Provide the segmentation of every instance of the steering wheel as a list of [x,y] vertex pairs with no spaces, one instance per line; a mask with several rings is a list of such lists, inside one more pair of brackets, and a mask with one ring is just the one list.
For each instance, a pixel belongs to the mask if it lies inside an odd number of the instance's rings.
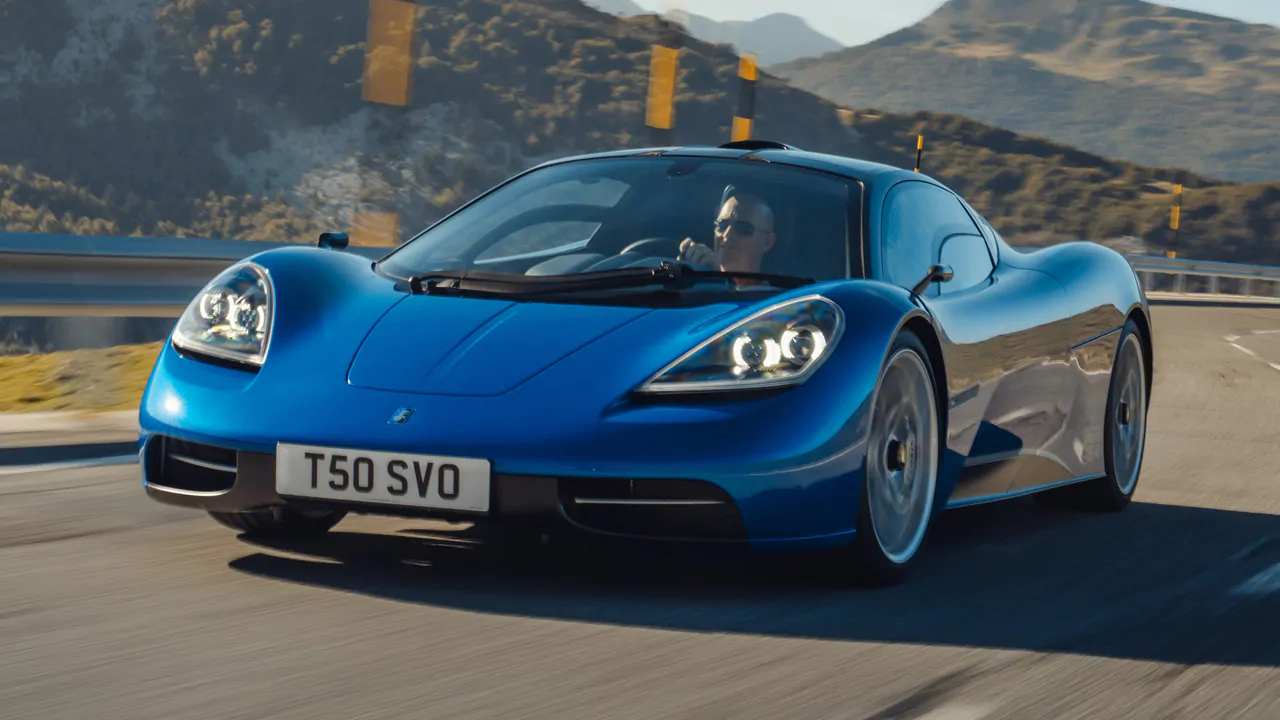
[[679,254],[679,241],[664,237],[655,237],[638,240],[632,243],[622,249],[618,255],[639,254],[654,256],[676,258]]

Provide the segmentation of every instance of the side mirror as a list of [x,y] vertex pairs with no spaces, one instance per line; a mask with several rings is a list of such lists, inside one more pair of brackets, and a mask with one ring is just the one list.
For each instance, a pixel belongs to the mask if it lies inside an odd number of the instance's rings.
[[346,233],[330,232],[326,232],[319,235],[318,247],[338,250],[342,250],[348,247],[349,243],[349,238]]
[[936,282],[947,282],[951,280],[953,276],[953,270],[948,266],[934,264],[930,267],[926,276],[913,287],[911,291],[914,295],[921,295],[927,290],[929,286]]

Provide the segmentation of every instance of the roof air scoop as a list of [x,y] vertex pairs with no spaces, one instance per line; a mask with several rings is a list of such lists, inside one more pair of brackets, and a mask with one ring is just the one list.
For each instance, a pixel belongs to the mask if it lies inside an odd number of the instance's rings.
[[798,150],[798,148],[774,141],[764,140],[744,140],[727,143],[719,146],[720,148],[725,149],[760,150],[772,149],[783,150]]

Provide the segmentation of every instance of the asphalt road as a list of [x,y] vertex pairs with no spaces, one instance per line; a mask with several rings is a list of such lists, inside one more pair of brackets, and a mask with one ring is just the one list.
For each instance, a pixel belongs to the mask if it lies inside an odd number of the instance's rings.
[[322,543],[289,549],[250,544],[201,515],[160,506],[143,497],[133,466],[0,474],[0,717],[17,719],[358,718],[635,718],[976,719],[983,718],[1280,718],[1280,369],[1280,321],[1280,309],[1160,308],[1156,309],[1159,361],[1147,459],[1136,502],[1120,516],[1090,516],[1050,510],[1028,501],[953,512],[937,529],[918,575],[906,586],[878,591],[829,588],[786,566],[731,558],[491,553],[430,542],[414,521],[351,518]]

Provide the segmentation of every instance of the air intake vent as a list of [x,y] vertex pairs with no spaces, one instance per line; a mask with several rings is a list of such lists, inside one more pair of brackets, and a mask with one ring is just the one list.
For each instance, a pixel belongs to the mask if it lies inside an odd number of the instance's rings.
[[676,540],[740,540],[744,535],[744,529],[737,509],[731,498],[718,486],[700,481],[663,479],[579,478],[562,480],[560,484],[561,504],[570,520],[590,530],[637,537]]
[[161,453],[159,473],[155,484],[189,492],[226,492],[234,486],[237,473],[237,454],[235,450],[166,437],[161,440]]

